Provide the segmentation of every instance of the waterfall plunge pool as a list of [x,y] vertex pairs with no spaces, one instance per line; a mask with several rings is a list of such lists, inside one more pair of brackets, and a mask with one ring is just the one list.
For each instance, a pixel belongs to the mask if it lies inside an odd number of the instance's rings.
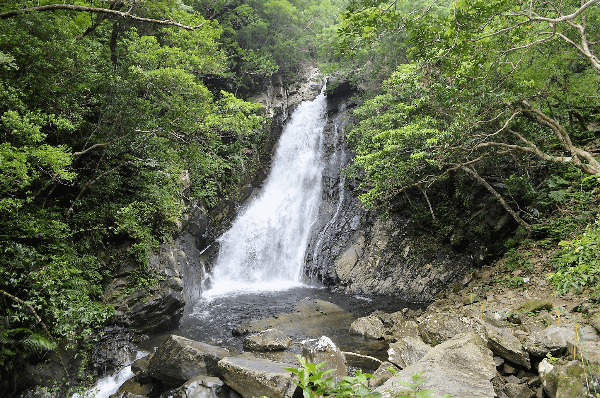
[[[178,327],[164,335],[175,334],[195,340],[230,349],[233,353],[244,351],[242,347],[244,336],[234,336],[232,332],[237,326],[243,323],[293,312],[296,305],[305,298],[316,299],[333,303],[348,311],[348,316],[341,319],[336,317],[334,323],[316,324],[311,329],[299,328],[288,336],[296,343],[305,339],[316,338],[326,335],[343,351],[350,351],[366,355],[370,355],[382,360],[387,360],[388,341],[367,339],[362,336],[351,334],[349,330],[351,322],[360,317],[368,315],[377,310],[391,313],[406,308],[418,308],[415,304],[404,302],[397,298],[386,296],[368,296],[348,294],[322,287],[304,285],[283,290],[256,292],[245,292],[212,297],[210,300],[202,299],[188,308]],[[147,342],[149,348],[160,343],[162,336],[157,336]],[[289,351],[295,354],[302,353],[298,345],[292,345]]]

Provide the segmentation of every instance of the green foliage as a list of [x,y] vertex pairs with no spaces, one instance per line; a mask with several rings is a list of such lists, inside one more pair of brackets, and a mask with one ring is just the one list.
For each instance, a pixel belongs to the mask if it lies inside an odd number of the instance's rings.
[[[420,386],[428,380],[422,376],[424,372],[424,371],[416,373],[411,376],[411,382],[399,382],[400,385],[407,387],[411,390],[397,394],[392,393],[392,398],[419,398],[417,397],[426,398],[431,398],[434,391],[435,390],[429,389],[422,390]],[[397,375],[397,370],[393,367],[388,367],[387,370],[391,372],[395,375]],[[444,398],[450,398],[450,394],[446,394],[441,397]]]
[[[174,27],[71,11],[31,12],[0,20],[0,254],[0,288],[20,301],[1,296],[0,307],[12,323],[0,329],[3,340],[0,363],[7,363],[18,354],[23,360],[34,353],[41,327],[29,306],[41,317],[55,342],[74,343],[107,321],[115,311],[102,300],[105,286],[121,261],[139,265],[130,277],[130,290],[143,289],[157,283],[158,278],[147,271],[148,253],[174,234],[186,201],[196,199],[206,207],[215,206],[222,198],[235,197],[241,177],[255,166],[265,135],[265,116],[261,106],[243,101],[230,93],[207,87],[206,82],[228,78],[228,55],[222,50],[220,41],[225,28],[173,0],[160,1],[115,4],[114,9],[149,18],[176,21],[201,28],[191,31]],[[0,3],[0,12],[40,4],[29,0]],[[74,1],[74,5],[106,7],[105,1]],[[110,257],[110,253],[123,252],[121,245],[128,249],[128,258]],[[274,2],[271,6],[292,18],[289,11]],[[14,362],[13,373],[21,362]]]
[[546,358],[550,364],[556,364],[554,363],[558,362],[559,358],[554,357],[549,351],[546,355]]
[[48,340],[48,338],[27,328],[12,328],[11,325],[10,317],[5,316],[0,319],[0,366],[10,371],[17,369],[16,364],[20,363],[21,358],[34,354],[38,354],[55,349],[57,344]]
[[[370,391],[368,387],[368,379],[374,377],[357,369],[354,376],[345,376],[337,384],[329,374],[335,371],[335,369],[331,369],[324,371],[319,369],[323,368],[327,362],[316,364],[308,363],[305,358],[300,355],[296,355],[297,359],[300,364],[300,368],[284,368],[294,374],[298,377],[298,381],[293,381],[302,389],[304,398],[333,397],[359,397],[374,398],[381,397],[380,393]],[[429,389],[422,390],[420,386],[427,381],[420,372],[411,376],[411,382],[401,382],[398,384],[410,388],[410,392],[391,395],[395,398],[400,398],[419,397],[426,398],[432,396],[433,390]],[[397,372],[392,366],[387,369],[397,375]],[[447,394],[442,398],[450,398]]]
[[585,232],[571,240],[560,242],[561,249],[558,252],[553,263],[556,270],[547,276],[560,293],[566,293],[571,290],[578,291],[586,287],[590,287],[597,291],[600,277],[600,219],[597,219],[595,223],[588,225]]
[[400,385],[410,388],[411,391],[406,393],[401,393],[394,396],[396,398],[405,398],[420,397],[427,398],[431,397],[433,390],[429,389],[421,390],[420,386],[428,380],[421,376],[424,371],[411,375],[411,382],[399,382]]
[[204,0],[186,0],[188,4],[208,18],[216,18],[224,30],[220,42],[228,56],[231,73],[226,74],[238,91],[249,94],[263,79],[280,72],[284,86],[288,86],[294,82],[296,73],[301,63],[315,58],[320,50],[322,43],[331,39],[331,32],[326,29],[335,22],[345,0],[327,0],[315,2],[308,2],[293,0],[272,0],[268,1],[248,0],[220,1]]
[[[364,98],[354,112],[356,124],[349,132],[348,140],[358,154],[346,172],[358,180],[362,203],[383,213],[409,208],[419,225],[437,231],[461,227],[470,238],[494,231],[494,242],[525,219],[527,233],[553,240],[565,239],[596,213],[595,162],[590,150],[596,147],[598,117],[595,96],[600,79],[596,66],[568,41],[580,42],[581,34],[571,24],[560,22],[554,28],[561,34],[549,37],[546,22],[527,23],[528,6],[548,18],[571,14],[582,4],[570,1],[548,9],[538,2],[502,1],[482,2],[407,2],[350,0],[337,29],[338,58],[332,56],[334,65],[346,63],[366,90]],[[600,17],[597,6],[584,10],[587,23]],[[369,81],[365,78],[370,64],[384,75]],[[514,221],[509,221],[498,211],[493,210],[493,200],[506,211]],[[573,23],[583,23],[583,14],[578,14]],[[393,41],[395,50],[384,47]],[[558,130],[569,139],[557,135]],[[569,140],[575,149],[565,144]]]
[[344,376],[341,381],[336,383],[332,376],[326,377],[336,369],[320,370],[327,362],[316,364],[308,363],[305,358],[300,355],[296,355],[297,359],[300,364],[300,368],[284,368],[298,376],[299,381],[294,381],[303,391],[304,398],[313,398],[326,396],[335,397],[367,397],[376,398],[381,396],[379,393],[371,392],[367,386],[368,378],[372,378],[372,375],[357,371],[355,376]]
[[508,270],[513,271],[517,269],[531,269],[532,267],[531,262],[530,264],[529,257],[533,254],[530,252],[525,252],[523,253],[513,248],[505,252],[506,266]]

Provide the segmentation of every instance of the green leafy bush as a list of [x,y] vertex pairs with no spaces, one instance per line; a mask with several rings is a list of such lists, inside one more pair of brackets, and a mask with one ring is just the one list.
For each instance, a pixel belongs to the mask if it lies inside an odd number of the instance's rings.
[[379,398],[381,394],[370,391],[367,385],[368,379],[374,377],[371,375],[358,370],[353,377],[349,376],[343,377],[342,381],[336,383],[333,379],[333,376],[326,377],[336,369],[320,370],[327,362],[316,364],[308,363],[305,358],[300,355],[296,355],[301,366],[298,368],[284,368],[298,376],[299,380],[294,382],[303,390],[303,398],[310,398],[326,396],[333,397],[356,397]]
[[[308,363],[305,358],[300,355],[296,355],[297,359],[301,366],[298,368],[284,368],[298,376],[299,381],[294,381],[298,387],[302,388],[304,398],[335,397],[352,397],[381,398],[381,393],[369,391],[368,383],[368,379],[373,378],[372,374],[364,373],[360,370],[356,371],[354,376],[344,376],[340,382],[335,382],[333,376],[327,376],[335,371],[335,369],[324,370],[320,370],[327,362],[316,364]],[[428,398],[432,396],[433,390],[427,389],[422,390],[420,386],[428,380],[422,376],[423,372],[419,372],[411,376],[411,382],[399,382],[399,384],[410,389],[406,391],[392,396],[394,398]],[[389,367],[388,370],[397,376],[397,372],[393,367]],[[445,395],[441,398],[449,398],[449,395]]]
[[562,241],[558,244],[562,247],[557,254],[554,260],[556,271],[551,273],[547,276],[560,293],[565,293],[572,290],[577,291],[586,286],[590,286],[598,290],[597,284],[600,274],[600,218],[593,224],[588,225],[584,233],[569,241]]

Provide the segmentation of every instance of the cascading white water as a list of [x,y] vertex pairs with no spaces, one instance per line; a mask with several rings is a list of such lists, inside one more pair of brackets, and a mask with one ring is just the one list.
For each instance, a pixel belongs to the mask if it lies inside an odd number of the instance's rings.
[[206,298],[239,292],[280,290],[299,285],[310,227],[317,215],[321,193],[322,162],[320,148],[321,134],[325,125],[326,98],[321,93],[315,100],[302,103],[293,113],[281,136],[269,175],[262,191],[238,217],[230,229],[218,239],[220,245],[219,254],[209,280],[210,288],[201,295]]

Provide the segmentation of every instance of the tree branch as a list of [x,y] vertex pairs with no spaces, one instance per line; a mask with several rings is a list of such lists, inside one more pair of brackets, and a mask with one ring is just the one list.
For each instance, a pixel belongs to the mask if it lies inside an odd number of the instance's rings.
[[[548,116],[540,109],[534,107],[527,101],[525,100],[521,102],[525,106],[524,110],[533,114],[536,119],[540,124],[548,126],[553,132],[565,150],[571,153],[571,163],[583,171],[589,174],[596,174],[600,173],[600,164],[596,158],[589,152],[574,145],[573,144],[569,135],[562,125],[556,120]],[[580,158],[585,159],[588,163],[583,163]]]
[[94,179],[87,182],[80,191],[76,198],[73,201],[66,214],[67,218],[71,215],[74,210],[74,206],[76,202],[80,199],[84,192],[92,185],[99,181],[103,177],[120,168],[127,164],[131,163],[131,161],[127,161],[116,166],[104,172]]
[[35,11],[43,11],[66,10],[82,12],[90,12],[99,13],[116,16],[122,18],[136,21],[169,26],[173,26],[188,30],[196,30],[203,26],[207,21],[195,26],[190,26],[171,20],[161,20],[137,16],[126,12],[103,8],[66,4],[52,4],[41,6],[31,7],[4,12],[0,14],[0,19],[5,19],[17,16],[18,15]]
[[522,226],[528,231],[531,231],[531,225],[526,222],[513,210],[499,193],[484,179],[471,167],[460,165],[460,169],[464,171],[484,186],[500,203],[509,214]]

